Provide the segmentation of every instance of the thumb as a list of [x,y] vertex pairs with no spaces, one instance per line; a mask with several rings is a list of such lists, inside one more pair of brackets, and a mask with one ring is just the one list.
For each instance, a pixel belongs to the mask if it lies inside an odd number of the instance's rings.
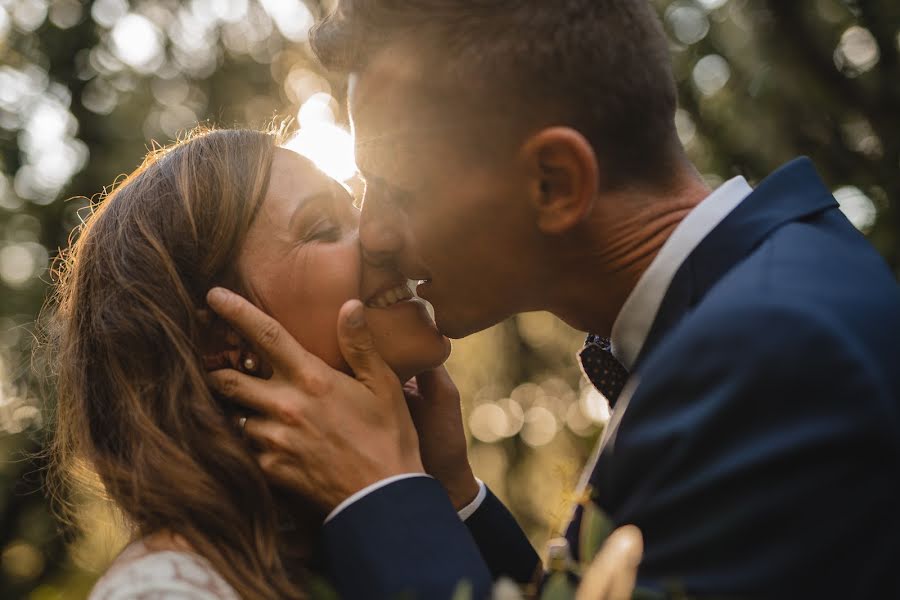
[[341,353],[353,372],[356,379],[365,385],[376,394],[384,390],[376,389],[385,386],[385,382],[393,382],[396,378],[393,373],[376,350],[372,336],[366,322],[362,303],[358,300],[349,300],[341,307],[338,317],[338,340]]

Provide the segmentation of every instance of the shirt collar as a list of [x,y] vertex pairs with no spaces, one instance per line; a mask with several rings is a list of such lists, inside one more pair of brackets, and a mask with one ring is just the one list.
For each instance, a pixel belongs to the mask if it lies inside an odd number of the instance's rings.
[[629,295],[616,318],[611,333],[611,353],[630,371],[640,353],[663,299],[676,272],[687,258],[706,236],[753,191],[743,176],[738,176],[724,183],[694,208],[675,229]]

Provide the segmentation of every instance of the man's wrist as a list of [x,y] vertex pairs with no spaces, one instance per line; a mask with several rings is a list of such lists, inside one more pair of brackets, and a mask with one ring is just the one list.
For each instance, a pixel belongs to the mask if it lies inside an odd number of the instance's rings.
[[467,520],[480,508],[487,496],[487,486],[480,480],[476,479],[479,487],[479,491],[473,500],[467,505],[457,511],[459,518],[464,522]]
[[472,503],[480,493],[482,484],[476,479],[470,469],[469,471],[454,482],[449,485],[445,484],[451,501],[455,509],[458,512]]

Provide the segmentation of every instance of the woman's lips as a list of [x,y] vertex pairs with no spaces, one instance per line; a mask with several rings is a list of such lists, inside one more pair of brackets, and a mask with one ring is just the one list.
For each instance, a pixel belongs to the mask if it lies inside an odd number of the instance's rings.
[[409,282],[404,282],[393,286],[385,290],[380,291],[366,301],[366,306],[372,308],[378,308],[380,309],[387,308],[396,304],[413,299],[414,295],[409,286]]

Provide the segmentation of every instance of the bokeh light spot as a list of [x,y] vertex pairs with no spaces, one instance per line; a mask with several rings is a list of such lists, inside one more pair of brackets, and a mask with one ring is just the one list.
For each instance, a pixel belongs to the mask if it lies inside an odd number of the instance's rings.
[[95,0],[91,7],[91,17],[98,25],[111,29],[116,22],[127,14],[128,10],[128,4],[126,0]]
[[686,2],[675,2],[666,10],[665,17],[676,39],[683,44],[690,45],[701,41],[709,33],[710,25],[705,12],[692,3]]
[[540,447],[548,444],[553,441],[558,431],[558,424],[556,418],[552,412],[543,406],[534,406],[525,413],[525,423],[520,435],[523,441],[530,446],[535,447]]
[[38,243],[30,242],[5,244],[0,250],[0,279],[8,286],[14,288],[20,288],[28,284],[35,275],[42,272],[48,261],[48,254],[45,248]]
[[12,6],[12,18],[17,28],[25,32],[35,31],[43,24],[47,17],[48,11],[48,5],[46,0],[19,0]]
[[18,210],[23,206],[24,202],[13,190],[6,175],[0,172],[0,208],[10,211],[14,211]]
[[118,58],[135,69],[142,72],[150,72],[157,66],[162,57],[163,46],[162,35],[157,26],[144,16],[132,13],[125,16],[118,20],[112,30],[111,36],[113,50]]
[[209,4],[211,12],[222,21],[231,23],[238,22],[247,15],[248,9],[248,0],[211,0]]
[[505,423],[506,427],[501,431],[501,436],[505,438],[516,436],[521,430],[524,424],[524,412],[521,406],[514,400],[507,398],[498,401],[497,404],[505,414]]
[[470,431],[475,438],[484,443],[493,443],[503,438],[508,428],[508,423],[507,416],[503,409],[496,404],[490,403],[485,403],[475,407],[470,414],[468,422]]
[[730,68],[728,63],[721,55],[711,54],[705,56],[698,61],[694,67],[692,75],[694,83],[698,90],[705,96],[711,96],[716,94],[726,85],[730,78],[731,74]]
[[675,119],[675,123],[678,136],[681,142],[684,146],[688,146],[694,141],[696,134],[696,125],[692,116],[686,110],[678,108],[676,112]]
[[314,22],[314,17],[305,4],[299,0],[259,0],[263,7],[268,13],[283,36],[291,41],[299,42],[307,39],[309,30]]
[[877,64],[880,58],[880,53],[878,45],[873,35],[869,30],[859,26],[852,26],[843,33],[834,54],[834,61],[837,68],[849,76],[857,76],[870,70]]
[[4,42],[9,33],[11,28],[11,24],[9,16],[5,9],[0,5],[0,43]]
[[323,93],[330,94],[331,90],[329,83],[324,78],[310,70],[302,67],[295,67],[288,74],[284,82],[284,89],[287,96],[290,101],[296,103],[304,103],[312,96],[318,93]]
[[697,0],[702,7],[708,11],[711,11],[719,8],[725,5],[729,0]]
[[82,5],[74,0],[55,0],[50,8],[49,17],[51,22],[57,27],[61,29],[67,29],[76,25],[81,21],[83,14]]
[[31,580],[37,577],[44,570],[45,560],[40,551],[31,544],[21,540],[16,540],[7,546],[0,556],[0,562],[3,572],[12,579],[19,580]]

